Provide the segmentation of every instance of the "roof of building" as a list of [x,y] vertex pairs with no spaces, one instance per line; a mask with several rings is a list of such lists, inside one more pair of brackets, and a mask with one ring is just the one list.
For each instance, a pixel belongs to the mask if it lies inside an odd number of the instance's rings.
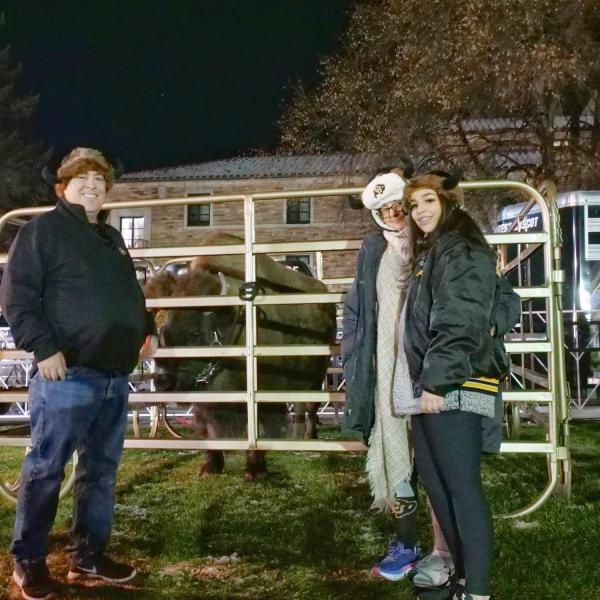
[[210,180],[266,178],[305,177],[336,175],[347,175],[368,173],[372,170],[373,156],[362,154],[301,155],[241,157],[218,160],[206,162],[125,173],[119,180],[120,182],[135,181],[193,180]]
[[[461,124],[462,128],[465,132],[478,134],[476,133],[500,132],[504,131],[511,132],[535,128],[536,124],[536,119],[512,118],[513,117],[489,118],[482,117],[476,118],[462,119]],[[555,129],[564,129],[569,123],[569,118],[558,114],[554,119],[553,125]],[[580,116],[579,120],[582,127],[591,127],[594,123],[594,114],[587,113]]]

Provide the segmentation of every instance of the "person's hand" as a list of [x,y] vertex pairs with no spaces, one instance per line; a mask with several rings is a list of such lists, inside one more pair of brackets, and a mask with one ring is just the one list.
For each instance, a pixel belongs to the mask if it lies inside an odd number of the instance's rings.
[[424,390],[421,397],[421,408],[423,413],[438,413],[442,410],[443,406],[443,396],[438,396]]
[[63,353],[60,351],[46,359],[37,363],[39,373],[41,378],[55,381],[60,380],[65,380],[66,376],[67,366]]
[[148,335],[145,340],[140,350],[140,359],[145,359],[150,357],[154,355],[157,350],[159,346],[159,341],[157,335]]

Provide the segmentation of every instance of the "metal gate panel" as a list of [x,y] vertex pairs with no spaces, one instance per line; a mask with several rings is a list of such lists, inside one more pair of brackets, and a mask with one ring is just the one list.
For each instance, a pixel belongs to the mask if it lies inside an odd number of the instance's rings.
[[[340,392],[262,392],[257,390],[256,363],[258,357],[288,355],[331,355],[340,352],[337,346],[260,346],[256,344],[256,306],[276,304],[288,305],[308,303],[342,302],[344,295],[340,293],[257,295],[252,301],[230,296],[205,296],[147,300],[148,308],[178,308],[246,305],[246,346],[160,348],[156,354],[156,358],[189,358],[231,356],[245,357],[248,387],[245,392],[194,392],[176,393],[138,392],[130,394],[130,404],[152,403],[156,404],[216,402],[246,402],[248,419],[247,439],[236,440],[126,439],[125,448],[248,450],[365,451],[366,447],[360,442],[352,441],[267,440],[258,438],[257,403],[306,401],[342,403],[345,395]],[[549,389],[542,391],[508,391],[503,394],[504,403],[543,403],[549,406],[548,442],[503,442],[501,452],[548,455],[550,477],[546,487],[538,499],[529,506],[509,516],[522,516],[540,507],[559,483],[565,483],[570,473],[568,446],[568,402],[566,394],[562,325],[560,314],[561,282],[559,235],[554,206],[549,207],[537,191],[526,184],[511,181],[461,182],[462,189],[519,189],[539,204],[544,226],[544,232],[486,234],[489,244],[542,244],[544,255],[545,285],[515,289],[522,299],[543,298],[549,303],[547,339],[506,342],[507,353],[516,354],[535,352],[548,354]],[[317,252],[317,269],[322,279],[323,265],[322,252],[358,250],[363,240],[346,240],[266,243],[256,243],[254,201],[278,200],[294,198],[356,195],[362,193],[362,188],[337,188],[320,190],[148,200],[105,204],[105,209],[140,208],[226,202],[243,202],[244,220],[244,244],[221,246],[195,246],[130,249],[131,257],[144,259],[188,257],[198,255],[245,255],[245,281],[255,281],[256,254]],[[0,217],[0,232],[10,219],[48,212],[52,207],[17,209]],[[29,442],[28,437],[1,437],[0,446],[26,446]],[[0,402],[22,402],[27,400],[27,393],[1,392]],[[0,358],[21,359],[32,358],[28,353],[14,350],[0,350]],[[329,278],[326,283],[350,283],[352,278]],[[0,264],[6,263],[6,255],[1,255]]]

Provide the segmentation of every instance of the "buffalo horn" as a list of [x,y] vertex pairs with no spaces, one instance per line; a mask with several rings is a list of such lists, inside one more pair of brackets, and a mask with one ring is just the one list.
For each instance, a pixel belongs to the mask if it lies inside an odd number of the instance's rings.
[[125,168],[123,162],[119,159],[115,159],[113,163],[114,177],[116,179],[120,178],[123,174],[125,170]]
[[456,169],[447,177],[443,181],[443,189],[448,190],[455,188],[458,184],[461,178],[462,174],[461,170]]
[[50,185],[54,185],[57,181],[55,174],[53,174],[50,170],[47,165],[45,165],[42,170],[42,177],[44,181]]

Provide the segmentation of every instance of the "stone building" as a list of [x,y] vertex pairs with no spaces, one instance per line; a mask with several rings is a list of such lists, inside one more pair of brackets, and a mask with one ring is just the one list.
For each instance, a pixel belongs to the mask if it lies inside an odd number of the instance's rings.
[[[250,193],[307,190],[306,196],[299,199],[281,199],[255,202],[256,241],[260,243],[279,242],[359,239],[375,227],[367,210],[352,209],[348,196],[311,197],[309,190],[357,187],[365,185],[372,170],[368,156],[339,154],[323,156],[245,157],[127,173],[121,177],[110,192],[109,200],[113,202],[148,200],[148,208],[125,208],[111,211],[111,224],[122,232],[129,247],[198,246],[211,233],[218,229],[244,237],[243,206],[242,201],[164,207],[152,206],[152,201],[158,199],[245,194]],[[355,251],[326,252],[323,256],[323,277],[351,277],[354,272]],[[315,254],[294,255],[315,269]]]

